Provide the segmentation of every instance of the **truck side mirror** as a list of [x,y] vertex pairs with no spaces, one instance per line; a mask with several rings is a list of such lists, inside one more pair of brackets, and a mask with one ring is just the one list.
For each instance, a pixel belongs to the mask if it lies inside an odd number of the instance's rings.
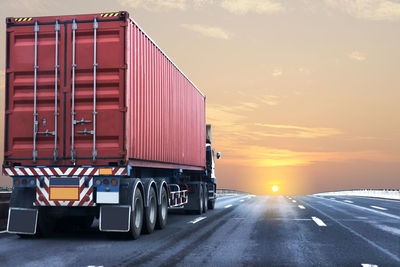
[[221,158],[221,152],[217,152],[216,154],[216,158],[219,159]]

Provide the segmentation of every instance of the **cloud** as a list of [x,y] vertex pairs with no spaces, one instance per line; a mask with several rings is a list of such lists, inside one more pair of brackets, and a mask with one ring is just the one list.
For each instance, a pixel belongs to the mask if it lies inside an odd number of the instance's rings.
[[357,51],[353,51],[350,55],[349,53],[349,58],[353,60],[360,61],[365,61],[366,59],[365,55],[364,55],[361,53]]
[[302,67],[298,68],[298,70],[299,72],[307,75],[311,74],[311,70],[303,67]]
[[342,10],[352,16],[357,18],[371,20],[379,21],[386,20],[400,20],[400,2],[396,1],[384,0],[325,0],[325,2],[329,7],[336,8]]
[[226,106],[228,105],[213,105],[214,108],[225,112],[233,112],[238,111],[236,112],[248,111],[252,111],[258,108],[259,106],[257,103],[245,101],[243,102],[239,103],[241,104]]
[[195,6],[200,7],[201,7],[213,4],[214,2],[214,0],[192,0]]
[[199,33],[204,36],[219,39],[227,40],[231,39],[232,35],[221,28],[212,26],[209,26],[197,24],[181,24],[181,28],[182,27],[191,31]]
[[[279,13],[285,11],[285,7],[280,0],[194,0],[190,1],[186,0],[116,0],[120,5],[132,8],[143,8],[152,11],[161,11],[171,9],[185,10],[188,8],[200,8],[214,5],[218,5],[224,9],[234,14],[240,15],[244,15],[248,13],[266,14],[270,14]],[[39,0],[32,0],[37,1]]]
[[273,75],[271,76],[278,77],[276,76],[281,76],[283,73],[282,69],[278,68],[274,68],[271,74]]
[[[244,108],[248,113],[257,107],[256,103],[249,102],[245,102],[235,106],[217,105],[209,104],[207,107],[207,122],[213,125],[213,141],[216,148],[224,154],[224,163],[242,166],[261,167],[294,166],[305,166],[320,162],[345,162],[357,160],[363,160],[377,162],[392,162],[394,156],[375,150],[333,151],[321,151],[321,148],[306,150],[299,150],[283,147],[265,137],[284,138],[316,138],[333,136],[342,134],[341,130],[332,128],[316,127],[309,127],[293,125],[260,123],[251,123],[251,116],[242,113]],[[288,143],[285,141],[281,144]]]
[[291,125],[270,124],[264,123],[255,123],[255,126],[261,127],[265,130],[256,132],[253,133],[263,136],[276,137],[306,138],[314,138],[330,136],[340,134],[343,132],[339,130],[334,128],[329,128],[307,127]]
[[120,5],[132,8],[143,8],[147,10],[154,11],[161,11],[167,9],[173,9],[184,10],[188,7],[187,6],[186,0],[117,0],[117,1]]
[[234,14],[243,15],[248,13],[267,14],[281,13],[286,9],[281,2],[274,0],[223,0],[220,4],[222,8],[223,8]]
[[56,1],[42,0],[13,0],[15,1],[11,1],[8,3],[11,9],[12,8],[20,11],[22,10],[26,11],[30,13],[34,13],[36,15],[40,15],[48,13],[51,8],[60,5],[57,3],[53,3]]
[[379,151],[369,150],[346,152],[331,152],[309,151],[296,151],[288,149],[279,149],[262,146],[249,146],[244,149],[234,149],[234,152],[240,160],[229,157],[229,153],[225,153],[224,161],[229,161],[234,164],[239,165],[262,167],[294,166],[304,166],[320,162],[343,162],[357,160],[362,160],[380,162],[392,162],[394,158]]
[[261,102],[268,105],[273,106],[277,105],[279,102],[276,100],[280,97],[273,95],[264,95],[266,96],[261,96],[260,99]]

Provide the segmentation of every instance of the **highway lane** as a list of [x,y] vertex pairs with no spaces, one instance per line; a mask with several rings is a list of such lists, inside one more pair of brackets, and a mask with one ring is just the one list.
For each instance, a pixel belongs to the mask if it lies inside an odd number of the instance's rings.
[[[400,214],[400,209],[399,200],[382,199],[378,198],[362,197],[352,197],[351,201],[357,204],[357,205],[361,205],[367,207],[375,206],[374,207],[375,209],[382,210],[388,210],[388,211],[396,214]],[[328,197],[324,196],[325,199],[330,199],[334,198],[336,200],[342,201],[349,200],[349,198],[344,196],[332,196]]]
[[[95,223],[90,231],[75,231],[63,233],[56,233],[52,238],[23,239],[7,234],[0,234],[0,264],[6,266],[19,266],[23,265],[36,266],[72,266],[122,266],[126,265],[165,266],[201,266],[217,265],[224,266],[266,265],[295,266],[325,266],[340,265],[363,266],[360,264],[374,264],[380,266],[400,266],[400,237],[399,202],[356,197],[272,196],[263,196],[253,197],[245,196],[226,196],[218,199],[215,210],[210,211],[203,215],[185,214],[180,210],[170,211],[166,229],[156,231],[150,235],[142,235],[140,239],[135,241],[109,239],[107,235],[98,231]],[[382,207],[387,210],[379,210],[370,206]]]

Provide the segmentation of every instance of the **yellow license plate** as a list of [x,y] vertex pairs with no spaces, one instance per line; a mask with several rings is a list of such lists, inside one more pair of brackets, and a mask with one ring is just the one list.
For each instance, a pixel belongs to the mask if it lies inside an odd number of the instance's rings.
[[50,187],[50,200],[79,200],[79,194],[78,187]]

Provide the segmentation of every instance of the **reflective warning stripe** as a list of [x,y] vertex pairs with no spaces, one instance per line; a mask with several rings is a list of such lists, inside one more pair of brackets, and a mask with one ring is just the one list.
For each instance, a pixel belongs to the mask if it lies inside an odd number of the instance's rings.
[[[88,186],[85,186],[85,177],[79,177],[79,200],[74,201],[74,200],[70,201],[68,200],[64,201],[60,200],[50,200],[50,177],[44,177],[44,185],[42,188],[40,185],[40,179],[41,178],[37,177],[36,196],[36,201],[34,202],[34,206],[94,206],[96,205],[93,200],[93,177],[89,177]],[[59,179],[64,179],[62,178],[56,178]]]
[[117,12],[115,13],[105,13],[101,14],[101,17],[115,17],[119,15],[119,13]]
[[15,18],[15,22],[22,22],[31,21],[32,19],[32,17],[26,17],[24,18]]
[[[88,176],[99,175],[99,167],[67,167],[63,168],[55,167],[35,167],[37,168],[29,167],[7,167],[3,169],[3,174],[10,176]],[[126,167],[111,167],[111,175],[116,176],[124,176],[128,173]]]

